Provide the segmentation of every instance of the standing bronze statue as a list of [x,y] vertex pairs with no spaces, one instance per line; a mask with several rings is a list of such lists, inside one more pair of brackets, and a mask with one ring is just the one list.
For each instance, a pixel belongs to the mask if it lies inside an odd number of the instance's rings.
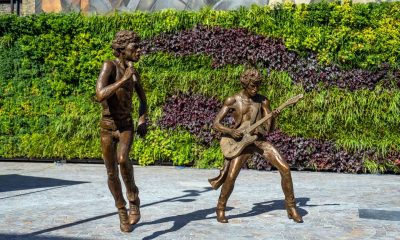
[[[243,89],[238,93],[226,99],[222,108],[215,118],[213,127],[224,135],[221,140],[221,149],[225,157],[224,165],[218,176],[209,180],[213,189],[217,189],[222,185],[221,191],[216,208],[217,220],[222,223],[227,223],[228,221],[225,215],[225,210],[228,199],[233,190],[235,182],[241,168],[255,151],[260,154],[270,161],[273,166],[277,168],[281,176],[281,184],[285,197],[285,204],[287,211],[288,217],[299,223],[303,221],[296,209],[296,206],[290,169],[287,163],[277,149],[268,141],[262,140],[261,136],[269,132],[274,129],[275,119],[283,108],[298,101],[303,96],[301,95],[291,99],[277,109],[271,111],[270,102],[263,96],[258,93],[262,80],[261,73],[257,70],[253,69],[249,69],[242,74],[240,79]],[[234,124],[233,128],[226,127],[220,123],[229,112],[233,112]]]
[[[137,131],[140,136],[146,135],[146,122],[147,106],[145,93],[140,83],[139,75],[132,66],[134,62],[138,61],[140,57],[138,49],[140,39],[134,32],[125,30],[117,33],[115,38],[112,43],[112,47],[114,54],[117,58],[104,63],[96,85],[96,99],[101,103],[102,109],[102,117],[100,122],[102,154],[108,175],[108,186],[114,198],[116,206],[118,210],[121,231],[130,232],[134,229],[132,225],[137,223],[140,219],[140,215],[139,204],[140,206],[139,192],[134,180],[132,163],[128,159],[129,152],[131,148],[134,133],[132,117],[132,97],[135,90],[140,100],[138,126]],[[129,216],[126,207],[126,202],[123,196],[118,171],[118,165],[119,163],[121,175],[127,191],[127,198],[129,202]]]

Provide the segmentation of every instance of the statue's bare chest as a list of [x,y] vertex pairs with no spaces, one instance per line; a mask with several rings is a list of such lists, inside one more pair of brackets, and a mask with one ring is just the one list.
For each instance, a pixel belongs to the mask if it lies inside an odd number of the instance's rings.
[[[134,82],[132,81],[127,81],[123,86],[116,91],[116,96],[118,99],[125,100],[125,98],[129,98],[129,100],[131,100],[130,97],[131,98],[134,88]],[[120,81],[122,77],[124,74],[124,70],[118,66],[116,68],[116,81]]]
[[241,115],[242,119],[242,121],[250,121],[253,115],[257,113],[259,109],[259,104],[250,99],[241,99],[237,107],[238,115]]

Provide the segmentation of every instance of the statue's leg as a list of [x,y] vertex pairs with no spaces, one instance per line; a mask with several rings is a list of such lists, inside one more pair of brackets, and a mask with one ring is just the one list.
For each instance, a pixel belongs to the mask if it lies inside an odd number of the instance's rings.
[[129,154],[132,144],[133,138],[133,134],[132,130],[126,130],[120,132],[119,137],[118,160],[120,167],[121,175],[126,187],[127,193],[127,197],[129,201],[130,210],[129,213],[129,220],[130,224],[136,224],[140,219],[140,214],[139,205],[140,207],[139,191],[135,183],[134,179],[133,168],[132,164],[129,160]]
[[303,222],[302,217],[298,213],[296,209],[296,205],[295,200],[292,180],[291,175],[290,168],[286,161],[275,147],[271,143],[262,141],[258,141],[254,144],[262,151],[260,153],[268,160],[270,161],[273,166],[277,168],[281,176],[281,184],[285,197],[285,204],[287,211],[289,219],[290,218],[297,222]]
[[123,197],[120,180],[118,174],[118,166],[116,150],[117,146],[116,147],[116,142],[113,136],[112,131],[103,129],[101,129],[101,137],[102,153],[105,165],[107,170],[108,180],[108,186],[114,198],[116,207],[118,208],[118,210],[120,221],[120,225],[121,231],[128,232],[133,230],[132,226],[129,224],[128,219],[127,211],[125,207],[126,203]]
[[214,190],[216,190],[223,184],[225,180],[229,169],[230,161],[231,160],[225,159],[224,161],[224,165],[222,169],[220,171],[219,175],[216,177],[208,179],[209,182]]
[[229,169],[225,180],[222,186],[216,210],[217,216],[217,221],[221,222],[222,223],[227,223],[228,221],[225,216],[225,212],[226,206],[228,199],[232,192],[234,187],[235,181],[238,175],[243,164],[248,160],[251,155],[252,154],[248,152],[244,152],[239,156],[231,160],[230,159]]

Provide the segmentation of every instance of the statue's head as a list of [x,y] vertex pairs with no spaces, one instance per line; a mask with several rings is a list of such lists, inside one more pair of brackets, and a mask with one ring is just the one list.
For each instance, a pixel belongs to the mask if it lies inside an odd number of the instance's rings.
[[112,47],[114,52],[115,57],[122,57],[127,60],[130,61],[134,61],[134,62],[138,61],[140,57],[139,48],[140,39],[139,37],[135,32],[127,30],[124,30],[117,32],[115,38],[112,43]]
[[243,88],[249,96],[255,96],[257,93],[262,82],[262,76],[260,72],[256,69],[252,68],[254,69],[248,69],[243,72],[240,77],[240,80]]

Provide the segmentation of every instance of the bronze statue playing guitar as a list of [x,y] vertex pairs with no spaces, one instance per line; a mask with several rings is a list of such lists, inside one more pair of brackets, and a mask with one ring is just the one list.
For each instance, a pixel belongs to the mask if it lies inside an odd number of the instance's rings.
[[[221,191],[216,208],[217,220],[222,223],[229,222],[225,216],[225,210],[227,201],[233,190],[235,181],[243,164],[256,152],[264,156],[273,166],[277,168],[281,176],[281,184],[285,197],[285,204],[287,211],[288,217],[297,222],[303,222],[302,218],[296,210],[292,179],[289,166],[277,149],[269,142],[263,140],[260,136],[273,130],[275,119],[282,109],[289,105],[296,103],[302,96],[302,94],[290,99],[275,110],[271,111],[270,103],[266,98],[258,93],[262,80],[261,73],[257,70],[253,69],[249,69],[242,74],[240,79],[243,89],[238,93],[226,99],[222,108],[215,118],[213,126],[216,130],[221,132],[223,136],[220,143],[222,151],[225,157],[224,167],[218,176],[208,180],[213,188],[217,189],[222,185]],[[231,128],[221,124],[222,120],[226,117],[229,112],[232,112],[235,125]]]
[[[261,119],[251,125],[251,121],[246,121],[242,122],[240,126],[237,130],[239,130],[242,136],[241,140],[239,141],[229,136],[225,137],[222,137],[220,143],[222,152],[225,158],[230,159],[237,157],[247,146],[252,144],[257,140],[258,136],[252,134],[254,130],[268,120],[274,116],[274,112],[267,114]],[[292,104],[294,104],[304,96],[301,94],[290,99],[283,104],[274,111],[279,112],[284,108]]]

